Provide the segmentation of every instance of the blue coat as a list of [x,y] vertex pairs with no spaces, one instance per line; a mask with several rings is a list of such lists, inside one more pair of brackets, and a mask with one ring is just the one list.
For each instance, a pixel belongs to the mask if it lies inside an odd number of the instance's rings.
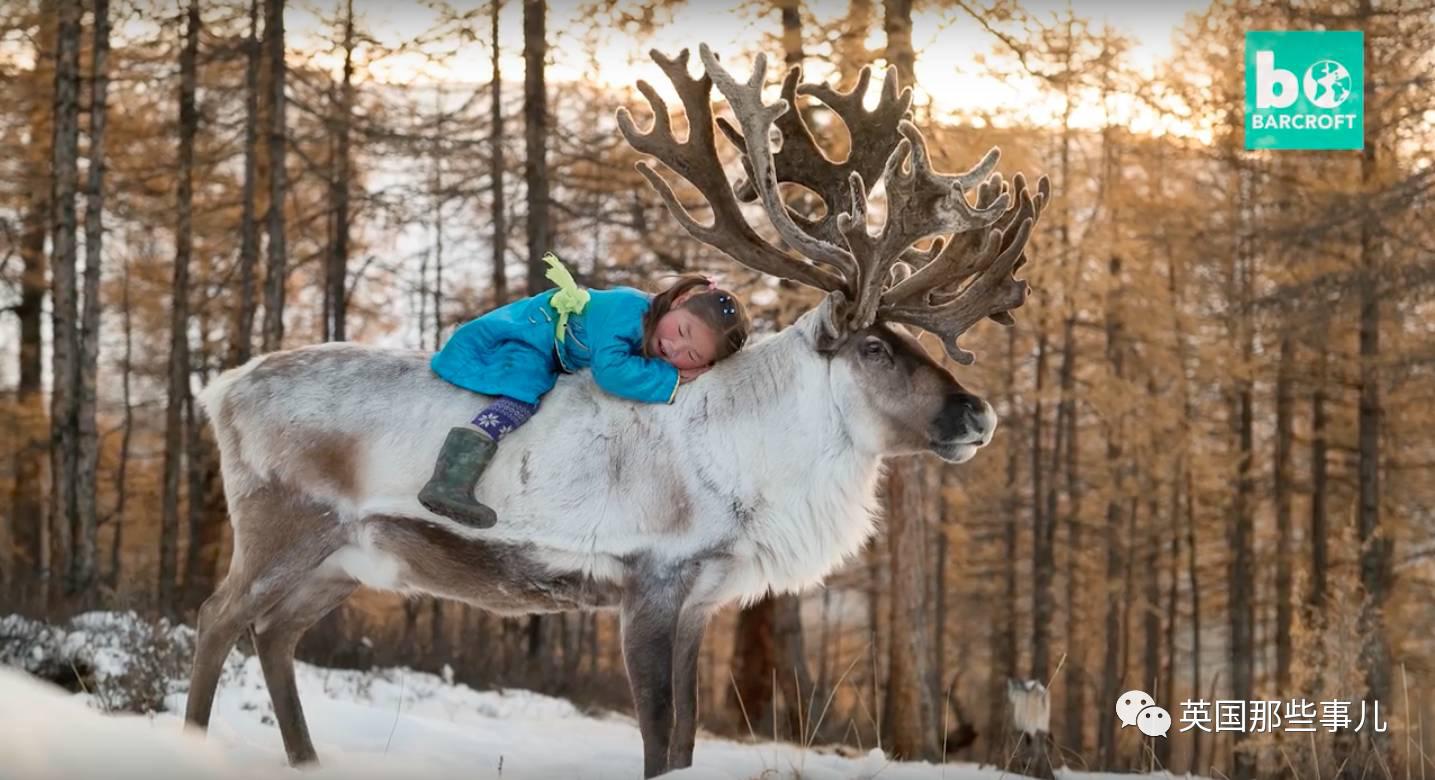
[[593,290],[583,313],[570,316],[563,344],[556,343],[557,316],[550,303],[555,289],[505,305],[461,326],[430,362],[434,371],[447,381],[474,392],[492,396],[504,396],[532,404],[554,387],[558,374],[591,368],[596,383],[606,392],[630,400],[651,403],[671,403],[679,383],[678,370],[668,362],[642,356],[642,319],[651,303],[650,296],[632,288]]

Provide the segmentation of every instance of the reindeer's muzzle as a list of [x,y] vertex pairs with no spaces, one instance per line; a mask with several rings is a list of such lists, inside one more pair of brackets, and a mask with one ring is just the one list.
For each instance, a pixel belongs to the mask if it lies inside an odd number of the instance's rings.
[[997,417],[990,404],[977,396],[964,392],[955,392],[947,396],[940,411],[930,427],[930,450],[948,462],[960,463],[970,459],[978,449],[991,441],[997,422]]

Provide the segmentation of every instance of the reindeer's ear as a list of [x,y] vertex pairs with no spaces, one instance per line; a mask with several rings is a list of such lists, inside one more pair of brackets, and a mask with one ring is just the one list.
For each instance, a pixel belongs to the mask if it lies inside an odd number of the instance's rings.
[[844,324],[849,313],[849,306],[845,295],[840,291],[831,291],[816,308],[815,348],[820,353],[829,353],[835,351],[845,340],[846,333]]

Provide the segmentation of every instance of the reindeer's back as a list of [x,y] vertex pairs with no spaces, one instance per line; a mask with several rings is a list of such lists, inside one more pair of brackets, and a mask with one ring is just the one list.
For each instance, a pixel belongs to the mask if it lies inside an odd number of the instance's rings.
[[[431,517],[415,498],[428,475],[448,430],[469,420],[492,399],[450,385],[429,369],[430,353],[346,344],[325,344],[272,353],[219,376],[198,397],[217,429],[226,490],[230,498],[276,479],[334,506],[342,517],[392,513]],[[672,406],[640,406],[605,395],[586,373],[564,377],[543,400],[538,415],[507,438],[479,486],[478,495],[497,509],[505,521],[484,536],[532,541],[558,548],[595,549],[594,536],[629,550],[662,528],[654,513],[670,512],[675,503],[669,446],[681,438],[667,433],[664,419],[678,412]]]
[[431,353],[334,342],[271,353],[222,374],[201,392],[198,398],[214,424],[221,452],[226,490],[232,495],[250,488],[255,481],[279,480],[351,506],[363,502],[369,457],[376,450],[388,450],[395,460],[431,457],[446,428],[463,421],[453,415],[483,405],[485,399],[452,386],[433,374],[428,365]]

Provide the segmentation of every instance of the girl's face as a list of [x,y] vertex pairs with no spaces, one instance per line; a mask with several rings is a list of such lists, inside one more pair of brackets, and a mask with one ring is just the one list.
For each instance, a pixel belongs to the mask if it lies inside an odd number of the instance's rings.
[[717,335],[707,324],[686,309],[675,307],[660,318],[651,338],[649,352],[681,370],[687,370],[707,367],[714,362],[717,351]]

